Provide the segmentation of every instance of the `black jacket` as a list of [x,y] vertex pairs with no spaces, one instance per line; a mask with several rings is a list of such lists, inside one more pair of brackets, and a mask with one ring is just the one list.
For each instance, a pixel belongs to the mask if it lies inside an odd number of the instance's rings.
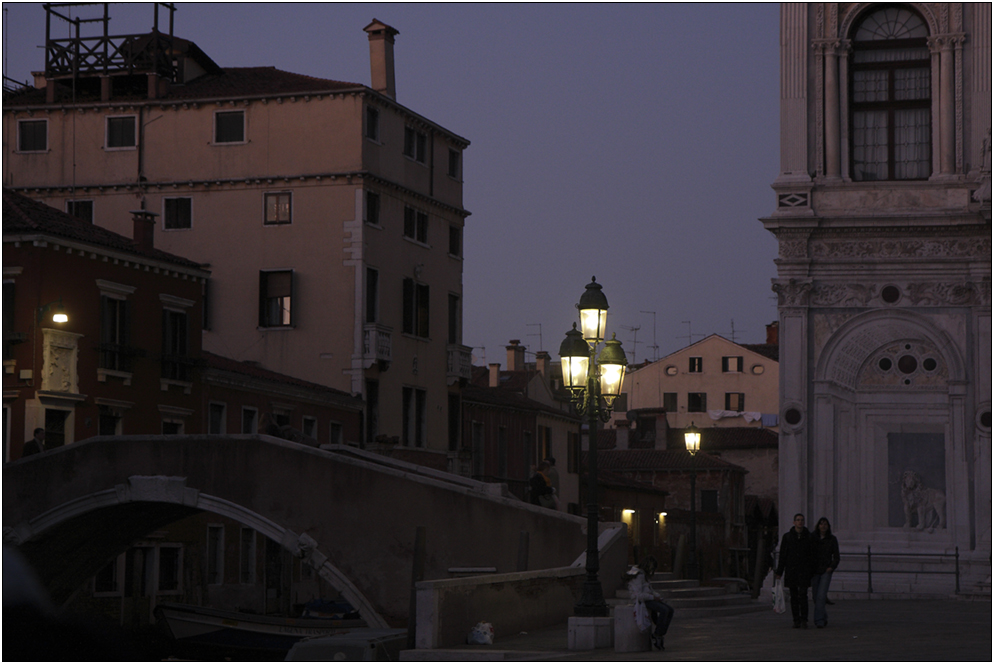
[[776,574],[783,577],[785,586],[806,588],[810,586],[810,581],[815,561],[815,553],[810,531],[805,526],[799,534],[793,527],[784,534],[781,543]]
[[812,535],[812,540],[815,561],[813,571],[814,574],[821,574],[825,572],[827,568],[831,567],[833,571],[837,569],[840,561],[839,547],[837,538],[833,535],[829,535],[822,539],[817,532]]
[[536,505],[540,505],[540,496],[552,493],[552,488],[541,473],[536,472],[529,480],[530,496],[530,502]]

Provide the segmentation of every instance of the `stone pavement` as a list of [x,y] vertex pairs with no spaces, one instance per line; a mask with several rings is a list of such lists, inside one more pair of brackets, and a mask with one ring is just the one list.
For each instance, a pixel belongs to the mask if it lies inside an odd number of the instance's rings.
[[401,660],[442,661],[654,661],[661,660],[686,661],[992,661],[992,606],[990,601],[940,600],[863,600],[841,599],[828,608],[829,621],[828,628],[793,629],[789,613],[778,615],[771,611],[716,618],[696,618],[681,620],[677,611],[667,636],[665,652],[616,653],[611,649],[571,652],[567,650],[567,625],[516,635],[501,635],[499,625],[495,625],[496,639],[493,646],[465,646],[444,650],[402,652]]

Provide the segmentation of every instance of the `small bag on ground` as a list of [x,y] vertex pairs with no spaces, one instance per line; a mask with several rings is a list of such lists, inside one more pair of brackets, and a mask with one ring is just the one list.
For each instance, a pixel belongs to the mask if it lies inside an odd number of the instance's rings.
[[492,624],[482,621],[476,624],[468,635],[467,640],[467,644],[484,645],[493,645],[494,630]]

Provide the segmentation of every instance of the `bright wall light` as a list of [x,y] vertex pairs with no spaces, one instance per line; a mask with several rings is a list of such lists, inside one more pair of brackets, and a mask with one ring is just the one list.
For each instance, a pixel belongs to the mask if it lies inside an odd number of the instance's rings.
[[630,515],[634,514],[635,510],[631,509],[624,509],[623,512],[623,514],[628,515]]

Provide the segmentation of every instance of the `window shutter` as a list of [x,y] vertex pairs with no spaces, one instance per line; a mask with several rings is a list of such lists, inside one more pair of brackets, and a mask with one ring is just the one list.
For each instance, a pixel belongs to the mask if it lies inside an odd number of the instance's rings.
[[414,283],[412,279],[406,278],[403,281],[403,333],[414,334]]
[[429,338],[429,286],[425,284],[418,284],[417,289],[417,302],[418,310],[417,314],[418,330],[418,336],[425,338]]

